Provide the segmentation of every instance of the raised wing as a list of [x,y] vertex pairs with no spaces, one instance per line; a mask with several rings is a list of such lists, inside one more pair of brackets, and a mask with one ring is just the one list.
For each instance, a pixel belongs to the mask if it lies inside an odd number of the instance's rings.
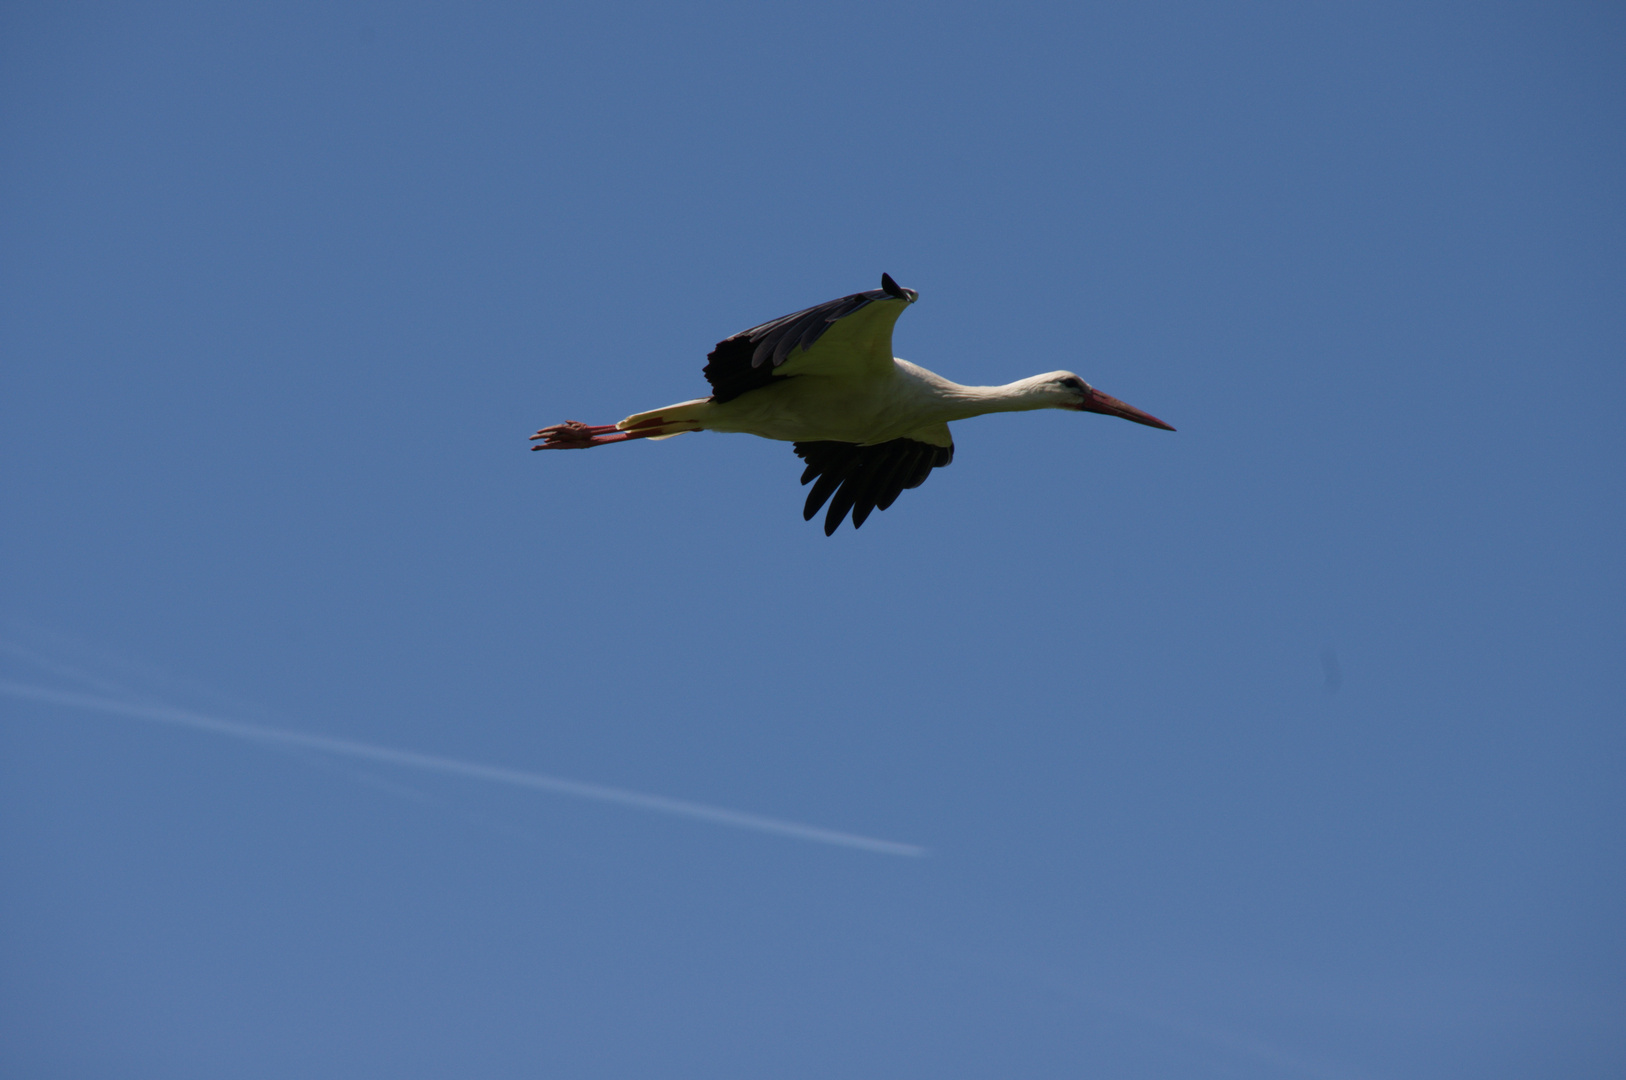
[[[804,507],[804,520],[811,520],[828,498],[830,502],[824,525],[825,535],[831,536],[851,509],[854,529],[860,527],[874,509],[886,510],[904,490],[921,486],[933,468],[949,465],[953,458],[953,445],[935,445],[909,437],[868,446],[834,441],[795,442],[793,449],[807,464],[800,483],[815,482]],[[947,437],[947,424],[942,433]]]
[[882,288],[849,295],[770,321],[734,335],[716,344],[703,371],[713,390],[712,400],[721,404],[767,384],[777,377],[799,374],[841,374],[856,377],[883,377],[890,373],[893,358],[891,336],[896,319],[919,294],[899,286],[883,273]]

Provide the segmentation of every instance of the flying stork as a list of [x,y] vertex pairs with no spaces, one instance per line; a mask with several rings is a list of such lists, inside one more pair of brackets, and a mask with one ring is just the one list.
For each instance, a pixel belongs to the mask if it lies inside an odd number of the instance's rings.
[[794,452],[807,464],[800,483],[815,482],[803,508],[808,521],[830,500],[823,531],[831,536],[849,512],[856,530],[875,509],[886,510],[904,489],[919,487],[933,469],[951,464],[954,447],[947,423],[989,413],[1054,408],[1107,414],[1172,432],[1171,425],[1099,391],[1071,372],[1054,371],[994,387],[962,386],[892,354],[892,331],[897,318],[919,295],[883,273],[881,288],[849,295],[749,328],[718,343],[702,370],[712,389],[711,396],[632,415],[613,425],[590,426],[574,420],[540,429],[531,439],[542,440],[533,450],[586,448],[642,438],[663,439],[694,431],[740,432],[793,443]]

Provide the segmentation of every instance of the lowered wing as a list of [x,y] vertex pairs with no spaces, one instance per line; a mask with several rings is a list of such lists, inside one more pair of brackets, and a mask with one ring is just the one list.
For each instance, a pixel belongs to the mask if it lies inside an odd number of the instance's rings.
[[934,440],[930,443],[910,436],[868,446],[834,441],[796,442],[792,448],[807,464],[800,482],[815,482],[804,507],[804,519],[811,520],[827,499],[831,500],[823,529],[831,536],[851,509],[854,529],[860,527],[873,510],[886,510],[904,490],[921,486],[933,469],[951,464],[954,452],[946,423],[933,429],[915,433]]

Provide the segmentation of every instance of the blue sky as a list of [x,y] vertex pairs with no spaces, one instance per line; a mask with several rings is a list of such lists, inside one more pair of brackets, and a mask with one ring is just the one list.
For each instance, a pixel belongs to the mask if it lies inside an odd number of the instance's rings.
[[[159,1077],[1617,1077],[1626,1066],[1621,424],[1626,336],[1626,21],[1611,5],[386,5],[10,4],[0,17],[0,432],[5,506],[0,539],[0,1062],[10,1076]],[[598,423],[702,393],[704,353],[740,328],[877,282],[883,269],[922,295],[898,325],[896,352],[964,383],[995,383],[1062,367],[1179,427],[1177,434],[1063,412],[989,417],[956,425],[957,460],[854,533],[805,524],[789,446],[714,434],[572,454],[526,453],[529,432],[570,417]],[[508,781],[475,765],[905,845],[870,850]]]

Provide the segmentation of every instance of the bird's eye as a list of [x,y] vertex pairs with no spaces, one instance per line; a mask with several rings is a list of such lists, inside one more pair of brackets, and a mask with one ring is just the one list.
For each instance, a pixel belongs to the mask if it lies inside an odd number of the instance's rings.
[[1058,380],[1058,385],[1067,388],[1083,392],[1084,387],[1082,380],[1075,376],[1069,376]]

